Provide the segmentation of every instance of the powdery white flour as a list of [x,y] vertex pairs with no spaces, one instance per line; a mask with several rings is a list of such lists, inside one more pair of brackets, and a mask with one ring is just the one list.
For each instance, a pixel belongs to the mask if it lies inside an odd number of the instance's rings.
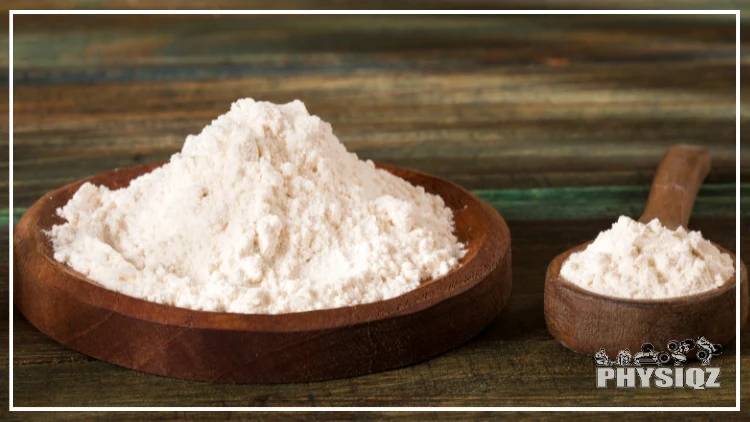
[[272,314],[338,307],[389,299],[419,287],[421,281],[439,277],[456,267],[466,250],[453,234],[453,214],[441,199],[349,153],[332,132],[331,125],[310,114],[299,100],[282,105],[245,99],[233,103],[229,112],[217,118],[197,136],[188,136],[181,152],[173,155],[169,163],[132,181],[129,187],[113,191],[87,183],[57,213],[68,221],[49,230],[55,257],[106,288],[146,300],[197,310]]
[[698,231],[687,231],[681,227],[674,231],[664,227],[656,218],[645,225],[622,215],[611,229],[601,232],[592,244],[583,251],[572,254],[563,264],[560,274],[563,278],[585,289],[605,295],[626,298],[653,299],[686,296],[721,287],[734,273],[733,261],[729,255],[722,252],[708,241]]

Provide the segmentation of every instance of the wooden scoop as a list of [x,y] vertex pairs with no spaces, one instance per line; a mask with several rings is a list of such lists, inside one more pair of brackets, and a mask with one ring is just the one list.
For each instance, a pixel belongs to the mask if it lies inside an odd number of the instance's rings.
[[[650,343],[665,350],[670,340],[696,339],[704,335],[711,343],[726,344],[735,337],[737,272],[739,273],[741,304],[740,324],[744,324],[748,315],[748,292],[747,271],[745,265],[726,249],[714,244],[722,252],[730,254],[735,264],[735,275],[722,286],[717,289],[689,296],[664,299],[629,299],[606,296],[583,289],[563,279],[560,275],[561,266],[571,254],[584,250],[592,241],[573,248],[554,258],[547,270],[544,301],[545,320],[549,331],[563,346],[580,353],[593,355],[603,348],[611,354],[626,348],[632,351],[640,350],[643,343]],[[646,224],[656,217],[667,228],[687,227],[694,201],[701,184],[710,168],[710,153],[704,148],[680,145],[672,147],[665,154],[658,168],[645,209],[639,221]]]
[[51,245],[44,231],[64,221],[54,211],[66,203],[85,181],[114,188],[126,187],[131,180],[162,165],[158,163],[108,172],[69,185],[45,195],[26,212],[17,225],[14,236],[14,284],[15,304],[32,325],[55,340],[86,355],[136,370],[170,377],[220,382],[252,382],[265,383],[302,382],[350,377],[395,368],[424,360],[464,343],[481,331],[498,315],[508,300],[511,288],[511,262],[510,233],[502,217],[490,206],[463,188],[442,179],[422,173],[383,165],[377,166],[442,197],[453,211],[457,236],[469,249],[459,267],[442,277],[425,282],[418,289],[385,301],[332,309],[274,315],[195,311],[145,301],[108,290],[69,267],[54,260]]

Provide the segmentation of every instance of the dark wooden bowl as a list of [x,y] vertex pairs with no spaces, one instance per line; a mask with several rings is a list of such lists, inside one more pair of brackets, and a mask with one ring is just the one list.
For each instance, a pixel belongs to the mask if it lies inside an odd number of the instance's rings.
[[[650,300],[614,298],[589,291],[567,281],[560,276],[561,267],[570,254],[584,250],[591,241],[556,256],[548,268],[545,286],[545,317],[549,331],[565,347],[587,355],[594,355],[603,347],[611,356],[626,348],[634,352],[640,350],[643,343],[652,343],[660,350],[666,350],[667,343],[672,340],[696,339],[704,335],[711,343],[726,345],[735,337],[736,295],[736,276],[718,289],[683,297]],[[737,266],[736,257],[721,246],[714,244],[720,250],[731,255],[740,274],[741,312],[740,319],[743,324],[748,317],[748,290],[747,269],[741,260]]]
[[442,277],[425,283],[414,291],[386,301],[334,309],[274,315],[203,312],[157,304],[107,290],[69,267],[54,260],[50,243],[43,231],[63,221],[54,211],[65,204],[84,181],[115,188],[125,187],[134,178],[164,164],[157,163],[130,168],[119,169],[68,185],[45,195],[27,211],[16,226],[14,237],[14,299],[17,307],[30,323],[55,340],[86,355],[135,370],[176,378],[221,382],[273,383],[318,381],[362,375],[399,367],[425,360],[460,345],[475,336],[496,317],[507,302],[511,289],[511,255],[509,231],[501,215],[474,195],[453,183],[422,173],[383,165],[378,166],[441,197],[454,213],[458,238],[468,244],[468,252],[457,269]]
[[[696,339],[703,335],[712,343],[725,345],[730,342],[736,335],[736,276],[739,272],[740,299],[740,325],[744,324],[748,315],[748,284],[746,266],[730,252],[715,244],[721,251],[730,255],[735,265],[735,275],[718,289],[688,296],[664,299],[630,299],[607,296],[583,289],[561,277],[560,272],[562,265],[572,253],[583,251],[592,241],[573,248],[559,255],[550,263],[546,276],[544,296],[544,312],[548,331],[564,346],[579,353],[593,355],[603,348],[611,355],[626,348],[637,352],[643,343],[652,343],[658,350],[666,350],[667,342],[673,340]],[[681,144],[669,149],[662,160],[655,176],[644,212],[639,221],[646,223],[657,217],[665,227],[674,230],[681,226],[687,228],[694,201],[701,184],[710,168],[709,150]]]

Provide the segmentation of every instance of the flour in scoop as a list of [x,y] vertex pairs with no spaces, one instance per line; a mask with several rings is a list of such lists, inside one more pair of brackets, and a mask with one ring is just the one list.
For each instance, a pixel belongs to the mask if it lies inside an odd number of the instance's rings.
[[667,229],[656,218],[645,225],[622,215],[610,230],[604,231],[583,251],[571,255],[563,264],[560,274],[564,279],[590,291],[614,297],[639,299],[658,299],[691,295],[718,288],[734,275],[734,266],[730,255],[723,253],[696,231],[687,231],[681,227],[676,230]]
[[166,165],[133,180],[127,188],[112,190],[86,182],[57,214],[68,221],[48,231],[56,258],[106,288],[145,300],[196,310],[273,314],[340,307],[389,299],[417,288],[423,281],[439,277],[457,267],[466,250],[453,233],[453,214],[441,199],[349,153],[332,132],[331,125],[308,113],[301,101],[280,105],[243,98],[195,136],[188,136],[181,152],[174,154]]

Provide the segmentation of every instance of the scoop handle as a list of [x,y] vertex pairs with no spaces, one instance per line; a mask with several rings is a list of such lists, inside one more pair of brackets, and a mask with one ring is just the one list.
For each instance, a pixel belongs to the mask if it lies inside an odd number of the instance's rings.
[[639,221],[646,224],[657,217],[663,225],[673,230],[682,225],[686,230],[695,199],[702,183],[709,171],[711,166],[710,152],[705,148],[686,145],[678,145],[669,148],[663,157],[656,172],[645,209]]

